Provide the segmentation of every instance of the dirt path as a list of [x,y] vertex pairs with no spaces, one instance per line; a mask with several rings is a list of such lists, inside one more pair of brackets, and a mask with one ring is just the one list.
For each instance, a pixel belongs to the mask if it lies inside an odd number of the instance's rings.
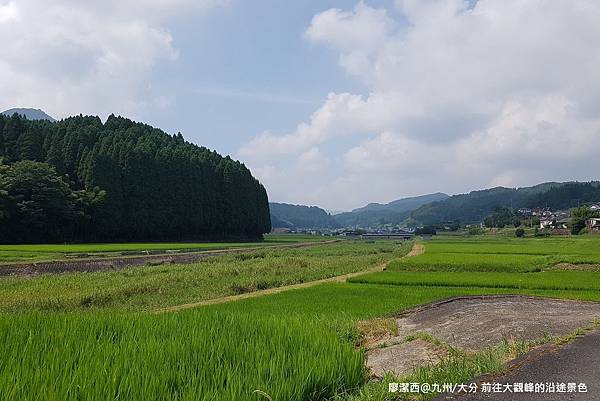
[[[179,305],[157,310],[158,313],[165,312],[170,312],[205,306],[225,303],[272,294],[275,294],[291,290],[310,287],[324,283],[339,282],[345,282],[347,279],[359,276],[367,273],[383,271],[387,264],[386,262],[361,271],[303,283],[273,288],[236,295]],[[409,253],[402,258],[405,258],[419,255],[424,252],[424,245],[416,243]]]
[[416,242],[411,250],[405,257],[413,257],[418,256],[424,253],[425,251],[425,247],[424,245]]

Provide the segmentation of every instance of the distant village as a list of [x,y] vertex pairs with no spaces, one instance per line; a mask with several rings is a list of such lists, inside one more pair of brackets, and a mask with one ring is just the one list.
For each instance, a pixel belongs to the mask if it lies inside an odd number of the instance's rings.
[[[416,235],[420,235],[427,238],[439,231],[457,231],[461,226],[456,222],[447,222],[434,227],[403,227],[399,225],[387,224],[376,227],[348,227],[336,229],[304,229],[274,228],[273,233],[288,233],[325,236],[360,237],[360,238],[410,239]],[[522,222],[523,226],[553,235],[570,235],[569,224],[572,218],[570,210],[552,210],[548,208],[537,207],[539,208],[519,208],[514,213]],[[586,228],[593,233],[600,233],[600,217],[586,219]],[[600,213],[600,203],[587,205],[591,211]],[[468,225],[463,228],[477,227],[483,229],[488,228],[483,221],[477,225]]]
[[[530,219],[531,223],[531,227],[536,227],[540,229],[567,229],[571,219],[571,210],[559,210],[553,211],[548,208],[535,208],[533,209],[523,208],[517,210],[517,214],[524,219]],[[591,218],[585,223],[591,231],[600,231],[600,218]],[[600,212],[600,203],[598,204],[589,205],[589,209],[595,212]]]

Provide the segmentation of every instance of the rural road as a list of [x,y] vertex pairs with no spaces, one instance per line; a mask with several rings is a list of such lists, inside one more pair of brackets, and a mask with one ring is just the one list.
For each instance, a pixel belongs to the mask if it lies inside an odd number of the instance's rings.
[[507,372],[499,376],[482,378],[476,381],[480,385],[485,382],[506,384],[521,383],[585,383],[587,387],[587,392],[577,392],[511,393],[507,392],[497,393],[479,392],[472,394],[441,395],[433,400],[438,401],[448,401],[452,400],[469,401],[483,401],[487,400],[498,401],[563,401],[567,400],[582,401],[600,401],[600,331],[596,330],[561,347],[554,346],[533,352],[517,360]]

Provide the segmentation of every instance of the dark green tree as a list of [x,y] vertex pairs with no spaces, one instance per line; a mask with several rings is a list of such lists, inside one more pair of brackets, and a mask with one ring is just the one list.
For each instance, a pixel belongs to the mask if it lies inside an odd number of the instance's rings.
[[572,209],[571,214],[571,219],[570,223],[571,233],[575,235],[579,234],[586,226],[586,221],[591,218],[600,217],[600,213],[592,210],[585,206]]
[[492,215],[485,218],[484,223],[487,227],[503,228],[513,223],[515,217],[513,212],[509,209],[505,207],[497,207]]
[[78,216],[78,211],[76,207],[76,197],[62,177],[59,177],[53,167],[44,163],[26,160],[12,164],[9,168],[4,168],[0,176],[0,191],[4,192],[3,206],[4,212],[8,217],[2,235],[4,242],[33,242],[60,241],[66,239],[73,224]]

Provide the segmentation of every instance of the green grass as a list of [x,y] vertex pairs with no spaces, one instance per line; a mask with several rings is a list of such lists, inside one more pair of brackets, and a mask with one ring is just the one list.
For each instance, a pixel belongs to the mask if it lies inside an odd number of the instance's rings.
[[600,264],[600,238],[580,237],[527,239],[509,238],[493,238],[487,237],[460,239],[443,237],[426,243],[426,252],[419,256],[408,259],[392,261],[389,265],[389,270],[396,271],[433,271],[458,272],[462,271],[475,272],[533,272],[548,269],[561,262],[580,264]]
[[392,271],[436,271],[453,272],[457,271],[484,272],[524,272],[539,271],[551,265],[551,261],[550,256],[521,254],[479,254],[457,253],[430,253],[428,249],[425,254],[412,258],[400,260],[394,260],[388,265],[388,269]]
[[389,241],[368,243],[347,241],[307,248],[264,250],[248,253],[223,256],[191,264],[129,267],[121,270],[89,273],[49,274],[34,278],[14,276],[0,280],[0,311],[13,312],[33,310],[48,311],[72,311],[88,309],[148,310],[242,293],[316,280],[363,270],[370,266],[377,265],[404,254],[409,250],[410,245],[399,245]]
[[386,272],[362,275],[348,280],[355,283],[394,285],[407,286],[468,287],[502,288],[519,289],[573,290],[589,290],[600,291],[600,272],[562,271],[530,273],[525,274],[498,272],[454,272],[450,273],[434,272]]
[[108,254],[112,256],[116,253],[127,252],[162,251],[172,250],[177,251],[198,251],[280,245],[307,242],[323,241],[331,238],[318,236],[285,234],[270,234],[265,236],[264,241],[256,242],[187,242],[165,243],[114,243],[82,244],[37,244],[15,245],[0,245],[0,263],[21,262],[34,262],[38,261],[62,259],[71,254],[91,254],[88,256],[95,256],[95,254]]
[[324,400],[347,386],[356,387],[364,381],[363,356],[348,343],[341,342],[335,334],[307,320],[281,319],[245,313],[204,313],[194,312],[182,314],[166,314],[158,316],[112,316],[108,314],[80,316],[43,315],[37,314],[0,319],[0,338],[3,355],[0,361],[0,386],[3,400],[202,400],[208,401],[257,400],[254,390],[263,390],[278,400]]
[[446,237],[442,237],[426,243],[427,253],[445,253],[490,254],[515,254],[538,255],[591,255],[600,256],[600,250],[598,246],[600,239],[592,237],[534,238],[520,239],[522,238],[489,238],[489,237],[458,239],[450,239]]

